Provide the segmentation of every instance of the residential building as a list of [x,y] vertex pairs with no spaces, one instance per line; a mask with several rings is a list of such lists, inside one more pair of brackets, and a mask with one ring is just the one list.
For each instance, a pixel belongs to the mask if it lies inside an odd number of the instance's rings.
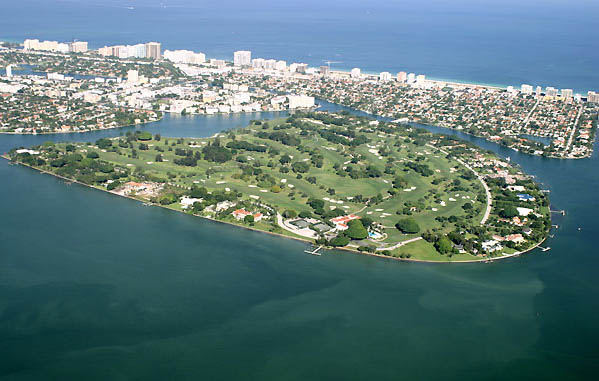
[[129,70],[127,76],[127,82],[132,83],[137,83],[139,80],[139,75],[137,70]]
[[530,95],[533,93],[533,89],[532,85],[524,84],[522,84],[521,87],[521,91],[523,94]]
[[361,77],[361,69],[359,68],[353,68],[352,70],[351,68],[350,74],[351,78],[355,78],[356,79]]
[[561,97],[564,99],[571,99],[573,96],[573,90],[571,89],[562,89],[561,92]]
[[256,58],[251,60],[251,64],[252,68],[256,69],[260,69],[264,68],[264,64],[265,60],[262,58]]
[[309,108],[314,107],[315,103],[315,101],[314,97],[312,97],[304,95],[290,95],[288,96],[289,102],[289,109],[304,108]]
[[407,78],[407,73],[402,71],[397,74],[397,81],[400,82],[406,82]]
[[282,60],[278,60],[275,65],[275,69],[279,71],[284,71],[286,69],[287,65],[286,61]]
[[161,44],[157,42],[149,42],[145,44],[146,52],[146,58],[159,59],[161,58]]
[[251,64],[251,51],[238,51],[234,52],[234,66],[239,67],[246,66],[250,66]]
[[379,76],[379,80],[382,81],[389,81],[393,78],[392,77],[391,73],[387,72],[381,72]]
[[69,43],[69,51],[71,52],[78,53],[82,53],[87,52],[88,48],[88,43],[84,41],[76,41]]

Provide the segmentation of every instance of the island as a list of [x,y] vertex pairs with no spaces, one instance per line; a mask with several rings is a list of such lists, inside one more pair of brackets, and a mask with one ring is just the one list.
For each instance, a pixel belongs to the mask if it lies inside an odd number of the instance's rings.
[[22,147],[11,150],[4,158],[61,178],[161,207],[265,232],[308,241],[320,246],[332,247],[395,259],[438,262],[486,261],[515,256],[539,246],[546,238],[551,227],[549,200],[546,194],[532,178],[492,153],[453,137],[431,133],[424,129],[352,115],[348,113],[298,112],[286,118],[271,120],[254,120],[247,127],[225,131],[209,138],[169,138],[143,131],[129,132],[122,136],[85,143],[47,143],[34,147]]

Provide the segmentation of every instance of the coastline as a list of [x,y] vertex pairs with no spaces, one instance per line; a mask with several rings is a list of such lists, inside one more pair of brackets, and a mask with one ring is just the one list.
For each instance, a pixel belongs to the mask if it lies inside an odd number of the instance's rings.
[[[498,257],[492,257],[469,260],[443,261],[437,261],[396,257],[356,250],[348,247],[339,247],[333,248],[325,247],[324,249],[329,251],[336,250],[351,252],[357,254],[365,255],[399,261],[424,263],[439,264],[455,264],[478,263],[486,263],[509,258],[516,257],[529,252],[539,247],[547,239],[547,235],[543,240],[527,250],[510,254],[506,254]],[[187,213],[181,210],[178,210],[157,204],[150,204],[168,210],[205,219],[206,220],[220,223],[262,233],[265,233],[284,238],[292,239],[311,244],[315,242],[305,238],[291,236],[250,227],[199,215]],[[93,189],[139,202],[144,203],[144,201],[127,195],[121,195],[90,185],[41,169],[19,162],[13,162],[7,155],[3,154],[0,157],[12,163],[15,163],[31,169],[46,175],[50,175],[63,180]]]
[[142,126],[162,120],[164,117],[164,112],[161,117],[155,120],[150,121],[142,123],[135,123],[126,125],[111,127],[97,129],[78,131],[56,131],[48,132],[32,133],[28,133],[6,132],[0,131],[0,134],[11,135],[21,135],[25,136],[32,135],[37,135],[70,134],[74,134],[95,132],[114,129],[129,127],[134,126]]

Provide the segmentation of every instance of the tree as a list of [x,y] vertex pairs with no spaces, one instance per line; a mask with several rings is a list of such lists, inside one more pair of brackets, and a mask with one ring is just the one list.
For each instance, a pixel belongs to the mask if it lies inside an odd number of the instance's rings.
[[408,185],[407,179],[406,181],[404,177],[398,176],[393,181],[393,186],[396,188],[406,188]]
[[346,234],[349,238],[357,240],[361,240],[366,238],[368,236],[368,232],[359,219],[355,219],[357,220],[352,220],[348,222],[348,229],[346,230]]
[[362,224],[365,228],[369,228],[372,224],[374,221],[369,217],[365,217],[360,220]]
[[159,199],[159,203],[162,205],[167,205],[175,203],[178,199],[178,198],[175,194],[169,193],[167,194],[166,194]]
[[395,226],[396,228],[404,233],[409,234],[413,234],[418,233],[420,229],[418,224],[414,218],[410,217],[401,220],[397,222]]
[[448,254],[453,252],[453,246],[451,241],[445,236],[443,236],[435,243],[435,247],[439,253],[443,255]]
[[161,154],[157,154],[155,158],[155,162],[163,162],[163,158]]
[[288,218],[293,218],[297,217],[297,212],[294,210],[290,209],[283,211],[283,217]]
[[339,236],[334,238],[329,242],[331,246],[337,247],[342,247],[348,245],[350,241],[349,237],[343,236]]
[[96,145],[101,149],[106,149],[112,146],[112,142],[109,139],[103,138],[96,141]]
[[291,157],[288,155],[283,155],[279,160],[279,161],[282,165],[289,164],[287,163],[291,162]]
[[304,173],[308,172],[309,168],[310,168],[308,164],[305,162],[296,162],[292,164],[292,170],[297,173]]
[[255,219],[254,220],[254,216],[250,214],[251,215],[246,215],[244,218],[244,222],[249,223],[253,223]]
[[304,210],[306,211],[302,211],[299,213],[299,217],[304,218],[312,218],[312,213],[310,211]]
[[500,216],[506,218],[512,218],[519,215],[519,213],[515,207],[510,205],[509,205],[499,212]]
[[93,151],[89,151],[86,155],[86,157],[91,159],[95,159],[99,158],[99,154],[97,152]]

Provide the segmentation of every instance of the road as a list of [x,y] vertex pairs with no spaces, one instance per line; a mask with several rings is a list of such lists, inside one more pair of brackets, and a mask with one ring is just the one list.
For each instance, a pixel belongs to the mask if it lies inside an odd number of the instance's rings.
[[583,106],[581,105],[578,112],[577,116],[573,125],[572,128],[568,141],[564,150],[564,156],[566,156],[569,150],[574,137],[575,132],[581,115],[582,114]]
[[[456,159],[457,162],[463,165],[475,174],[475,175],[484,187],[487,199],[487,205],[485,213],[480,223],[482,225],[484,225],[488,219],[490,215],[492,207],[492,196],[488,186],[482,177],[472,168],[467,164],[460,159]],[[447,155],[449,153],[442,149],[431,145],[427,143],[427,146],[438,150]]]

